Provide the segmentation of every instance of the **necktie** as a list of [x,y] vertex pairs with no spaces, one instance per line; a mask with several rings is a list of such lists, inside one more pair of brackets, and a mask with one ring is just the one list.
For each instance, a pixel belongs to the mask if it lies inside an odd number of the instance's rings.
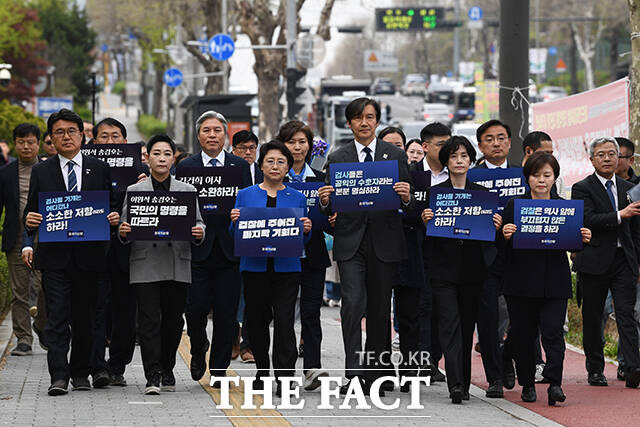
[[372,150],[368,147],[364,147],[363,150],[364,153],[365,151],[365,157],[364,161],[367,162],[371,162],[373,161],[372,154],[371,156]]
[[218,160],[214,158],[212,159],[210,159],[209,164],[214,167],[217,167],[218,165]]
[[613,208],[615,212],[617,208],[614,195],[612,189],[613,185],[613,181],[611,180],[607,180],[606,182],[606,186],[607,192]]
[[291,168],[290,177],[290,181],[293,182],[302,183],[303,181],[303,173],[297,174]]
[[78,190],[77,185],[77,178],[74,169],[75,162],[71,160],[67,163],[68,171],[68,191],[72,192]]

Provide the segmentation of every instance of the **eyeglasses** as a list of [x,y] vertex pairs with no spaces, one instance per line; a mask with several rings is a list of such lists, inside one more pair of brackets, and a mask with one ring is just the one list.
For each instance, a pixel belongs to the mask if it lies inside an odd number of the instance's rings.
[[481,140],[484,142],[489,143],[489,144],[494,142],[495,141],[502,143],[506,141],[507,140],[507,136],[503,135],[499,135],[495,138],[492,136],[488,136],[485,138]]
[[122,140],[122,134],[118,132],[111,134],[103,134],[99,135],[96,139],[98,141],[107,141],[111,139],[114,142]]
[[283,159],[274,159],[271,158],[264,160],[264,164],[265,164],[270,167],[272,167],[275,165],[277,165],[279,167],[286,167],[287,165],[287,161]]
[[624,155],[626,156],[620,155],[617,157],[620,159],[629,159],[635,156],[632,154],[630,155]]
[[599,158],[597,159],[602,160],[606,157],[611,158],[615,158],[619,156],[620,155],[616,152],[614,151],[611,151],[607,152],[599,152],[594,154],[594,157]]
[[51,140],[50,139],[43,142],[47,145],[51,145],[53,144]]
[[256,146],[252,144],[253,145],[235,145],[237,146],[233,147],[239,151],[248,151],[252,152],[256,150],[257,148]]
[[52,135],[58,138],[63,138],[65,134],[66,133],[69,137],[73,137],[80,133],[79,129],[75,128],[71,128],[67,129],[59,129],[53,132],[52,131]]

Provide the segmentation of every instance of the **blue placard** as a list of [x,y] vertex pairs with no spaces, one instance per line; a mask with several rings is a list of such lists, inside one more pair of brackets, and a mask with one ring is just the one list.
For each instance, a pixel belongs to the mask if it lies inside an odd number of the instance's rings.
[[508,201],[514,197],[523,195],[527,192],[528,188],[526,181],[522,173],[522,168],[498,168],[494,169],[482,168],[473,168],[468,171],[467,178],[473,182],[487,188],[492,192],[498,193],[499,197],[499,210],[503,210]]
[[579,250],[583,247],[580,229],[583,225],[584,211],[584,200],[549,200],[515,199],[514,204],[514,222],[518,229],[513,236],[513,247],[519,249],[542,249]]
[[304,248],[303,235],[303,223],[298,219],[304,216],[304,210],[300,208],[268,208],[240,207],[240,218],[235,222],[234,233],[234,256],[268,257],[302,257]]
[[183,74],[179,69],[175,68],[170,68],[165,71],[163,79],[165,83],[168,87],[176,87],[180,85],[183,81]]
[[496,231],[493,221],[493,214],[497,212],[498,198],[497,194],[492,192],[476,190],[465,190],[437,187],[431,187],[429,205],[435,215],[427,224],[427,236],[461,239],[489,241],[494,241]]
[[331,178],[331,184],[336,191],[331,195],[332,211],[337,212],[353,211],[396,210],[400,208],[400,198],[392,187],[398,180],[398,161],[357,162],[353,163],[333,163],[329,165],[329,171]]
[[92,144],[90,145],[82,145],[81,150],[82,154],[96,158],[109,164],[112,183],[112,190],[118,192],[126,191],[128,186],[137,182],[139,174],[142,169],[141,162],[141,149],[139,144]]
[[209,52],[212,57],[217,60],[222,61],[229,59],[233,54],[235,50],[235,45],[233,39],[229,35],[225,34],[217,34],[210,38],[208,46]]
[[191,228],[196,225],[196,193],[191,191],[180,192],[146,191],[129,191],[126,199],[127,207],[126,218],[131,227],[131,232],[126,236],[130,240],[155,240],[188,241],[193,240]]
[[68,109],[73,110],[73,99],[71,98],[40,97],[37,97],[37,115],[41,117],[47,117],[52,114],[64,108]]
[[203,215],[213,214],[224,215],[228,215],[235,204],[236,197],[242,182],[242,172],[239,166],[227,166],[223,167],[181,167],[176,169],[176,179],[177,179],[195,186],[198,192],[198,197],[201,213]]
[[108,241],[110,237],[109,224],[107,218],[109,211],[109,191],[82,191],[80,192],[42,192],[38,193],[39,212],[43,217],[38,232],[40,242],[72,242],[95,241]]
[[327,215],[320,212],[319,205],[319,200],[318,189],[324,185],[324,182],[306,182],[302,183],[294,182],[288,182],[285,184],[303,193],[307,199],[308,216],[312,223],[312,230],[325,231],[330,229]]

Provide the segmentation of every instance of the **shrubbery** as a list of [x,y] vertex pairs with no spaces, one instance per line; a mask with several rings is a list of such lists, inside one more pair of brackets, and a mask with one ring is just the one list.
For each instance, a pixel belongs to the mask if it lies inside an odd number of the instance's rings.
[[144,137],[146,139],[155,134],[162,134],[166,133],[167,127],[166,123],[156,118],[155,116],[143,114],[139,118],[137,124],[137,129]]

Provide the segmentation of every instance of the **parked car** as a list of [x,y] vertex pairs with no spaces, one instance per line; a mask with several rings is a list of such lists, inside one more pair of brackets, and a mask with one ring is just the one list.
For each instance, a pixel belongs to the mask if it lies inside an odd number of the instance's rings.
[[383,94],[395,94],[395,86],[391,79],[387,78],[382,78],[380,77],[375,79],[372,85],[370,90],[372,95]]
[[451,126],[454,116],[451,105],[439,103],[424,103],[421,111],[417,111],[416,120],[423,120],[426,124],[434,122],[440,122],[448,126]]
[[425,97],[428,85],[426,76],[419,74],[408,74],[405,78],[404,83],[400,91],[402,95],[408,96],[412,96],[416,95]]
[[420,138],[420,133],[423,128],[428,124],[423,121],[412,121],[406,122],[401,123],[399,127],[404,131],[407,141],[413,138]]
[[452,134],[466,137],[470,141],[474,147],[476,151],[476,158],[480,153],[476,136],[476,131],[480,125],[476,123],[470,122],[461,122],[455,123],[452,127]]
[[567,92],[563,87],[553,86],[546,86],[540,90],[540,96],[544,102],[562,98],[567,96]]

